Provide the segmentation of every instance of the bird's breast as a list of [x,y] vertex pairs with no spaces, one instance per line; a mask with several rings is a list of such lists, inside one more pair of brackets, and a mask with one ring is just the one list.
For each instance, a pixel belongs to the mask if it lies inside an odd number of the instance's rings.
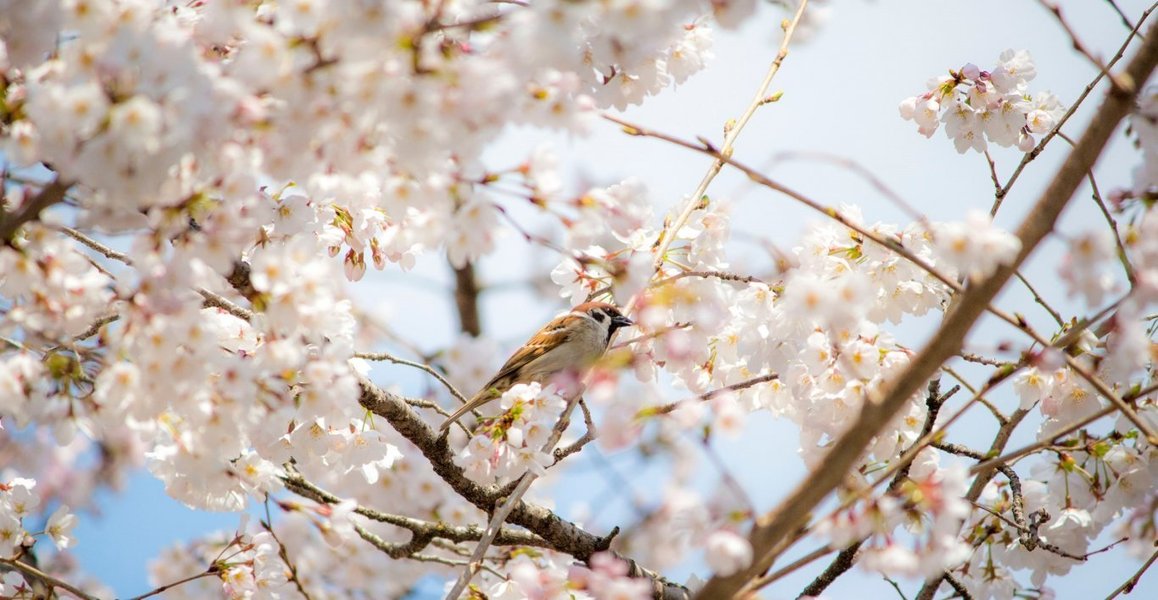
[[579,370],[587,368],[601,356],[606,348],[606,335],[595,327],[578,329],[569,337],[567,341],[534,361],[528,367],[535,379],[543,380],[567,369]]

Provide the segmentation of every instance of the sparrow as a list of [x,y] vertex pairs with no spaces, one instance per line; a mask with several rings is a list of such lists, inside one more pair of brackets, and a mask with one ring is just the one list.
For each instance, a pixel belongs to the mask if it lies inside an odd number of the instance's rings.
[[454,412],[440,427],[440,432],[446,432],[450,426],[467,413],[499,397],[509,388],[520,383],[547,383],[556,375],[570,369],[580,374],[596,362],[604,353],[617,329],[635,324],[612,305],[601,302],[588,302],[574,307],[570,312],[557,317],[545,325],[513,354],[493,377],[469,401]]

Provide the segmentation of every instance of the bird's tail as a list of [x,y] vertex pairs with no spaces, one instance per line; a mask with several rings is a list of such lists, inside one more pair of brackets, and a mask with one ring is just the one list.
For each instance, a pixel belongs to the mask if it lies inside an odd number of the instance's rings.
[[495,384],[491,382],[467,402],[456,410],[444,421],[440,427],[440,435],[444,433],[458,420],[469,412],[478,408],[502,395]]
[[440,434],[445,433],[453,424],[470,411],[482,404],[480,403],[477,396],[468,402],[460,407],[449,416],[440,426]]

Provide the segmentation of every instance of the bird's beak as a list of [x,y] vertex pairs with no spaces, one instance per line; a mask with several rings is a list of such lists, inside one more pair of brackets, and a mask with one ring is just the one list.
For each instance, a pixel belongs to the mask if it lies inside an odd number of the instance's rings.
[[613,316],[611,322],[616,328],[627,327],[634,325],[634,322],[630,319],[626,317],[621,315]]

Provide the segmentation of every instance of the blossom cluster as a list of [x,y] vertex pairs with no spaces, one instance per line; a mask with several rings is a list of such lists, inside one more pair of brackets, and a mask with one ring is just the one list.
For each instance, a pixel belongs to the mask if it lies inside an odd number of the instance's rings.
[[647,250],[656,240],[658,233],[652,226],[652,205],[645,185],[638,178],[630,178],[614,185],[590,189],[573,201],[558,203],[573,206],[575,214],[566,219],[566,247],[573,251],[551,271],[551,279],[560,288],[560,295],[576,305],[610,289],[613,300],[623,306],[645,287],[653,273],[653,254]]
[[[753,508],[742,499],[736,496],[734,489],[723,483],[710,495],[706,496],[693,488],[698,483],[678,474],[696,468],[690,455],[678,456],[689,449],[675,448],[680,466],[674,479],[665,489],[660,501],[649,507],[646,519],[635,529],[625,534],[621,539],[622,548],[633,557],[660,568],[669,568],[679,564],[691,556],[701,556],[705,564],[715,573],[726,576],[748,567],[753,559],[753,549],[747,538],[742,534],[744,521],[751,516]],[[695,577],[689,580],[689,585],[694,585]]]
[[[759,282],[723,285],[709,276],[684,277],[656,288],[643,298],[637,320],[647,332],[689,323],[646,342],[637,350],[657,363],[680,384],[695,393],[739,383],[763,374],[776,374],[774,381],[716,397],[707,406],[720,420],[716,424],[723,432],[742,427],[743,420],[728,416],[740,411],[766,409],[794,420],[803,427],[805,457],[809,462],[820,457],[821,441],[839,435],[855,417],[865,396],[907,365],[910,353],[881,326],[941,308],[949,290],[941,280],[881,245],[844,226],[835,223],[815,225],[794,250],[793,264],[778,285]],[[951,253],[956,244],[942,244],[951,226],[914,224],[902,230],[881,223],[864,226],[875,235],[892,240],[948,277],[956,277],[958,265]],[[897,425],[901,430],[882,434],[878,457],[885,461],[894,456],[902,439],[911,439],[923,422],[924,402],[915,398],[910,412]],[[704,258],[691,266],[694,271],[719,272],[729,268],[725,253],[701,247],[712,243],[712,236],[697,236],[691,255]],[[989,228],[958,228],[964,240],[975,247],[1009,246],[1008,234]],[[681,428],[698,426],[705,403],[692,399],[676,411]],[[709,212],[700,219],[704,226],[727,230],[726,212]],[[861,222],[858,210],[845,206],[841,213],[852,222]],[[1008,253],[992,253],[992,266],[1009,258]]]
[[1059,267],[1059,272],[1069,294],[1081,297],[1090,308],[1099,307],[1108,295],[1120,290],[1120,283],[1113,273],[1113,268],[1110,263],[1116,258],[1115,232],[1102,229],[1096,229],[1083,232],[1072,238],[1069,250]]
[[936,452],[924,449],[914,462],[904,483],[890,488],[889,492],[840,511],[818,525],[816,533],[836,547],[846,547],[859,540],[868,540],[862,547],[861,564],[864,568],[879,571],[887,575],[928,578],[958,566],[969,557],[972,548],[958,536],[963,520],[971,513],[971,506],[963,497],[967,488],[966,470],[962,466],[938,467]]
[[[966,522],[967,542],[975,547],[970,560],[959,568],[966,586],[976,598],[1009,598],[1017,589],[1042,588],[1048,577],[1065,575],[1080,562],[1076,559],[1096,550],[1092,545],[1116,522],[1120,523],[1112,532],[1126,538],[1139,554],[1150,554],[1155,540],[1153,511],[1147,509],[1154,472],[1154,449],[1114,432],[1104,437],[1083,434],[1071,451],[1035,464],[1027,477],[1022,478],[1016,496],[1009,481],[990,481],[978,502],[991,512],[977,512]],[[1050,544],[1054,550],[1030,550],[1021,542],[1026,533],[1012,526],[1015,502],[1022,503],[1020,514],[1037,522],[1035,544]],[[1016,573],[1029,571],[1029,585],[1019,582]],[[1124,514],[1131,518],[1119,521]]]
[[553,462],[551,451],[546,445],[567,402],[553,386],[544,386],[535,382],[528,384],[518,384],[505,391],[496,403],[503,411],[476,428],[466,445],[456,457],[455,462],[469,478],[486,486],[498,480],[510,481],[529,471],[542,475]]
[[589,567],[578,565],[568,566],[558,558],[549,554],[535,557],[524,554],[517,555],[506,566],[510,574],[509,578],[486,586],[487,597],[497,600],[589,600],[607,598],[619,600],[643,600],[653,597],[650,583],[645,580],[629,577],[627,562],[603,551],[592,556]]
[[[41,498],[36,491],[36,481],[23,477],[12,477],[5,481],[0,481],[0,557],[13,558],[22,554],[31,549],[39,535],[47,536],[59,551],[72,546],[74,541],[72,531],[76,524],[76,517],[66,505],[60,505],[50,516],[45,523],[43,532],[28,532],[27,523],[38,516]],[[3,585],[8,585],[8,577]]]
[[930,79],[926,84],[929,91],[903,100],[899,107],[901,118],[915,122],[921,135],[931,137],[943,122],[946,133],[961,154],[971,149],[984,153],[989,142],[1004,147],[1016,146],[1021,151],[1028,152],[1035,147],[1035,136],[1050,132],[1064,113],[1064,108],[1052,93],[1045,91],[1029,94],[1028,84],[1036,75],[1036,68],[1027,50],[1007,50],[1002,52],[995,67],[986,71],[970,63],[955,71]]
[[98,269],[68,241],[44,229],[39,228],[31,231],[19,248],[6,246],[0,249],[0,271],[4,276],[0,283],[0,294],[15,301],[8,310],[1,330],[9,333],[18,328],[41,332],[53,339],[75,336],[83,332],[98,318],[105,315],[113,295],[111,278]]
[[[62,179],[86,184],[82,205],[86,218],[116,232],[134,227],[143,211],[164,207],[188,208],[209,198],[240,202],[255,194],[260,174],[279,182],[298,181],[311,197],[334,207],[334,225],[341,230],[331,249],[343,253],[349,275],[356,279],[370,262],[380,269],[389,261],[409,266],[423,249],[444,246],[457,265],[491,250],[498,225],[492,199],[475,185],[481,148],[509,123],[583,130],[597,108],[625,107],[691,76],[711,58],[711,25],[700,17],[710,8],[722,16],[743,17],[755,7],[753,2],[584,3],[554,2],[498,8],[493,3],[470,1],[431,6],[412,0],[383,4],[345,1],[165,3],[121,0],[98,4],[48,3],[34,11],[3,10],[12,16],[0,23],[10,116],[2,148],[19,166],[48,161]],[[46,62],[60,31],[74,32]]]

